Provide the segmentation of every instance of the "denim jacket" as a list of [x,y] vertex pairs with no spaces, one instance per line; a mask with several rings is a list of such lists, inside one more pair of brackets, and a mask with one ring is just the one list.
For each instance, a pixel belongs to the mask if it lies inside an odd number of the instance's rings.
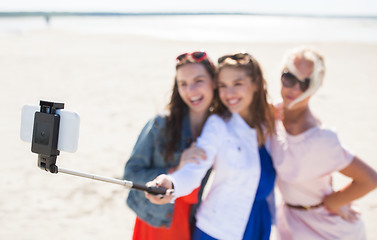
[[[180,142],[178,151],[174,152],[174,160],[167,163],[164,161],[165,147],[165,132],[167,117],[165,116],[157,116],[148,122],[140,134],[129,159],[126,164],[123,179],[133,181],[134,183],[143,184],[154,179],[159,175],[168,173],[169,168],[176,167],[179,163],[180,157],[183,151],[190,146],[193,140],[191,135],[190,124],[188,114],[185,115],[182,125],[182,129]],[[131,190],[128,196],[127,201],[128,206],[136,213],[139,218],[151,225],[157,227],[169,227],[173,216],[174,204],[157,205],[150,202],[142,191]]]

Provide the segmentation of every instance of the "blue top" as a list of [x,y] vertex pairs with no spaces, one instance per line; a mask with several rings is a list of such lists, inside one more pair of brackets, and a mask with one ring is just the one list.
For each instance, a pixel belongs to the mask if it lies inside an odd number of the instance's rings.
[[273,217],[268,204],[267,198],[273,190],[276,174],[275,169],[274,169],[271,156],[263,145],[259,150],[261,165],[261,175],[258,188],[252,209],[246,229],[244,235],[243,239],[253,240],[251,239],[260,240],[266,240],[270,239],[271,226]]
[[[270,236],[272,220],[274,217],[274,209],[271,209],[268,198],[273,195],[273,191],[276,174],[275,171],[270,154],[267,151],[263,144],[259,149],[260,158],[261,166],[261,174],[259,183],[257,191],[251,212],[249,218],[247,226],[244,233],[243,240],[266,240],[270,239]],[[198,228],[195,228],[193,236],[193,240],[217,240],[210,236]]]

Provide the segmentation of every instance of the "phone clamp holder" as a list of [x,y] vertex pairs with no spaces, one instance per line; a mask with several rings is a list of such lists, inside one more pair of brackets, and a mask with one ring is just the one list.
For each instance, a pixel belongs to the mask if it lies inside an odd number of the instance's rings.
[[31,151],[38,154],[38,167],[52,173],[57,173],[59,172],[71,175],[107,182],[122,185],[137,190],[145,191],[152,194],[165,194],[167,189],[162,187],[150,186],[146,186],[142,184],[136,184],[130,181],[111,178],[85,173],[58,167],[56,164],[57,156],[59,155],[58,144],[60,120],[60,116],[56,111],[60,109],[64,109],[64,104],[40,100],[40,112],[35,112],[33,130]]
[[34,124],[32,140],[31,151],[38,154],[38,167],[44,170],[48,171],[52,173],[57,173],[58,169],[56,165],[56,159],[60,152],[57,148],[59,134],[60,116],[55,112],[59,109],[64,109],[64,103],[59,103],[44,101],[40,100],[40,112],[36,112],[34,118]]

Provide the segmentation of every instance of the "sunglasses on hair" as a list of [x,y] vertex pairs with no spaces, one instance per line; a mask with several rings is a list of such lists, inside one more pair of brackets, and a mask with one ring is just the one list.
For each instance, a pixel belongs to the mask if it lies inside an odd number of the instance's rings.
[[188,53],[184,53],[180,55],[176,58],[177,62],[182,62],[186,60],[192,60],[196,62],[202,62],[202,61],[207,59],[207,55],[206,52],[198,51],[194,51],[196,52]]
[[252,62],[252,60],[251,56],[247,53],[235,53],[237,54],[230,55],[226,55],[219,58],[218,61],[219,64],[223,63],[226,59],[231,59],[235,61],[240,64],[247,64]]
[[282,73],[281,80],[284,87],[290,88],[294,87],[298,82],[300,88],[303,92],[307,90],[310,84],[310,78],[305,78],[304,81],[299,80],[295,75],[287,71],[285,71]]

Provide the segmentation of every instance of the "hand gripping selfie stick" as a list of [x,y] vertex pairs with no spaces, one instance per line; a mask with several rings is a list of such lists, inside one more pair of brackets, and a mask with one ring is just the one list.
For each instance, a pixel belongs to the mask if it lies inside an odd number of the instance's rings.
[[34,118],[34,123],[31,152],[38,154],[38,167],[52,173],[62,173],[96,180],[111,183],[122,185],[132,189],[144,191],[154,195],[165,194],[167,189],[162,187],[148,187],[144,185],[136,184],[130,181],[111,178],[90,174],[84,173],[62,168],[58,168],[56,165],[56,159],[60,152],[57,148],[58,143],[60,120],[60,115],[56,111],[60,109],[64,109],[64,104],[45,101],[40,101],[40,112],[36,112]]

